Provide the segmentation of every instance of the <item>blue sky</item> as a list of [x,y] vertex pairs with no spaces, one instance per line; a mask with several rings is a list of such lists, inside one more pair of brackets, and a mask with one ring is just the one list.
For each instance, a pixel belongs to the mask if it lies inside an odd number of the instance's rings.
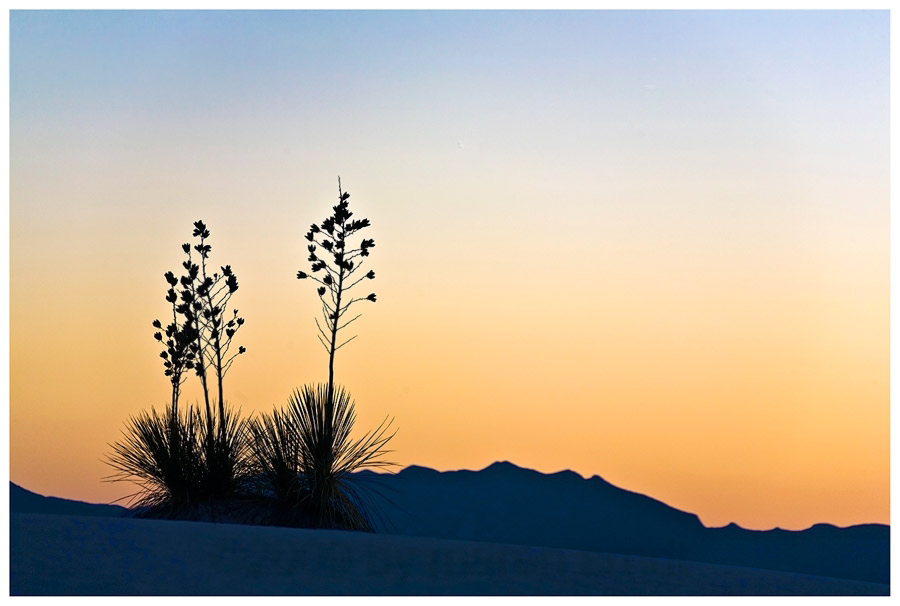
[[[737,520],[753,527],[884,520],[888,509],[889,19],[888,11],[288,12],[12,12],[10,18],[11,470],[30,489],[83,498],[110,498],[118,487],[95,482],[104,472],[97,450],[117,437],[122,419],[158,401],[165,388],[147,322],[160,314],[162,272],[171,268],[192,221],[202,217],[214,231],[215,247],[238,272],[250,353],[233,375],[235,402],[246,411],[267,409],[323,368],[314,331],[315,298],[292,278],[305,256],[301,232],[331,205],[339,174],[359,213],[372,219],[379,302],[360,322],[360,335],[340,363],[342,379],[361,403],[361,424],[395,414],[403,429],[396,443],[400,463],[473,469],[503,459],[547,471],[569,468],[653,495],[719,524]],[[64,464],[40,458],[50,443],[63,450]],[[76,427],[85,441],[62,448]],[[515,419],[509,433],[490,430]]]

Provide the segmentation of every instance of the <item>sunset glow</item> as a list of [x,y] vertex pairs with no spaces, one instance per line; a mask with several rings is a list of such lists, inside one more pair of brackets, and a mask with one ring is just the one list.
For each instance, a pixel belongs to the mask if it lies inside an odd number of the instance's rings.
[[[327,380],[327,356],[316,339],[317,296],[295,273],[307,266],[304,232],[336,203],[338,175],[356,214],[370,219],[377,299],[353,325],[358,338],[337,353],[336,377],[356,398],[359,431],[394,416],[393,462],[445,469],[480,469],[499,459],[546,472],[571,469],[697,514],[706,525],[801,529],[820,522],[842,525],[889,521],[889,15],[887,11],[713,12],[12,12],[10,16],[10,480],[39,493],[104,503],[128,494],[132,487],[101,481],[112,472],[103,460],[130,415],[167,404],[168,389],[150,322],[167,313],[165,271],[177,270],[195,219],[210,225],[213,263],[232,265],[242,285],[232,302],[247,320],[237,341],[248,348],[227,378],[228,399],[246,415],[284,405],[294,387]],[[201,397],[194,379],[186,383],[186,402]]]

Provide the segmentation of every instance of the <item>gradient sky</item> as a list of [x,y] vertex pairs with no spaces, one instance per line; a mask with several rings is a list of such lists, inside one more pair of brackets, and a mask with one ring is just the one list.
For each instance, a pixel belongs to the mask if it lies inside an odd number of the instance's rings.
[[[168,391],[150,321],[166,314],[164,271],[177,270],[195,219],[210,226],[213,262],[232,265],[242,286],[232,301],[247,321],[238,338],[249,350],[227,377],[227,398],[247,414],[283,405],[293,387],[327,379],[327,356],[316,340],[317,295],[294,274],[307,266],[304,232],[336,203],[338,174],[357,215],[370,218],[377,301],[354,326],[359,338],[338,353],[335,376],[355,395],[360,430],[395,416],[394,461],[442,469],[480,469],[499,459],[547,472],[570,468],[698,514],[706,525],[801,529],[822,521],[842,525],[889,520],[889,12],[12,12],[10,16],[10,479],[42,494],[105,502],[132,492],[128,485],[104,483],[105,457],[130,414],[167,403]],[[189,402],[200,396],[194,380],[186,390]]]

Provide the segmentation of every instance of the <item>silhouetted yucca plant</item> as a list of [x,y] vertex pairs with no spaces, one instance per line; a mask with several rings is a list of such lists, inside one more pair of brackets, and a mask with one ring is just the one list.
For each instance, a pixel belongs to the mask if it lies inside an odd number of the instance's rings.
[[326,432],[326,403],[328,399],[328,386],[321,384],[315,387],[305,386],[290,397],[287,410],[275,410],[252,421],[250,431],[254,465],[254,477],[262,478],[262,492],[272,498],[274,506],[273,519],[276,524],[292,526],[307,526],[372,531],[374,527],[372,516],[375,512],[374,504],[352,473],[363,469],[386,468],[394,465],[381,457],[390,452],[384,448],[394,434],[388,433],[391,423],[387,419],[373,431],[356,440],[350,436],[355,420],[355,405],[346,391],[337,385],[333,394],[333,432],[330,438]]
[[[246,477],[247,463],[247,424],[226,406],[224,394],[224,377],[237,357],[247,350],[242,346],[231,352],[233,338],[244,322],[237,309],[233,310],[231,317],[225,317],[232,296],[238,289],[238,281],[230,265],[221,266],[221,272],[211,272],[208,266],[211,246],[208,242],[210,231],[204,221],[194,221],[192,236],[198,240],[193,246],[188,242],[181,245],[187,258],[182,264],[185,273],[176,280],[170,271],[166,276],[171,287],[167,296],[173,303],[176,316],[181,317],[192,341],[188,347],[195,356],[188,362],[201,382],[205,409],[204,427],[201,433],[204,467],[204,492],[211,500],[227,498],[236,494],[241,488]],[[218,406],[212,406],[210,391],[215,388],[218,397],[214,400]],[[215,379],[215,385],[210,384],[210,371]]]
[[137,508],[142,516],[184,519],[215,519],[224,502],[243,493],[250,476],[247,421],[227,408],[222,429],[217,427],[212,449],[207,448],[207,424],[203,422],[203,414],[198,406],[187,406],[175,418],[170,407],[160,414],[153,408],[150,413],[142,412],[127,423],[122,440],[112,445],[113,452],[107,462],[119,472],[108,478],[114,481],[131,481],[140,487],[131,498],[131,505]]
[[[384,422],[374,431],[355,441],[349,438],[355,419],[354,405],[347,392],[334,383],[334,353],[355,337],[339,342],[338,333],[360,316],[345,320],[348,311],[356,302],[377,300],[375,294],[354,298],[348,292],[363,280],[374,279],[374,271],[362,272],[363,258],[368,256],[375,240],[362,238],[353,243],[360,231],[371,225],[367,218],[352,220],[353,214],[349,209],[349,193],[343,192],[338,178],[339,199],[332,214],[319,224],[312,224],[306,236],[312,273],[298,271],[297,279],[310,279],[319,284],[317,290],[322,306],[322,324],[317,318],[318,338],[329,354],[328,383],[317,387],[305,386],[291,397],[287,411],[263,415],[253,425],[254,452],[257,469],[266,477],[272,494],[285,506],[296,508],[309,524],[320,527],[372,530],[372,524],[361,493],[350,482],[350,473],[361,468],[389,466],[380,457],[387,452],[384,447],[393,436]],[[326,251],[322,259],[320,248]]]
[[132,506],[146,510],[145,515],[156,517],[179,517],[184,511],[203,497],[205,466],[199,440],[202,425],[199,410],[190,407],[177,414],[169,407],[161,415],[155,410],[141,412],[127,422],[123,440],[112,445],[113,452],[106,461],[118,472],[109,478],[114,481],[129,481],[135,483],[140,489],[130,497]]
[[[154,338],[165,346],[159,357],[163,358],[164,373],[172,384],[171,403],[165,414],[143,413],[126,424],[123,440],[114,444],[110,464],[120,472],[108,478],[114,481],[129,480],[142,487],[138,501],[149,507],[148,516],[157,514],[194,517],[197,511],[188,511],[187,507],[201,506],[201,500],[211,507],[217,501],[238,495],[246,484],[248,469],[248,423],[225,406],[223,381],[235,358],[246,351],[242,346],[229,355],[234,335],[244,322],[235,308],[232,317],[226,319],[225,312],[232,296],[238,289],[237,278],[228,264],[218,272],[208,273],[207,262],[211,247],[206,241],[211,234],[203,221],[195,221],[193,235],[199,242],[192,247],[186,243],[181,246],[188,258],[182,263],[185,273],[178,279],[171,270],[164,275],[169,286],[165,299],[172,307],[172,321],[164,327],[160,320],[154,320]],[[205,414],[191,406],[184,415],[178,410],[181,387],[191,369],[199,377],[203,391]],[[218,395],[217,410],[210,402],[209,368],[214,371]],[[194,261],[193,252],[199,255],[198,263]]]

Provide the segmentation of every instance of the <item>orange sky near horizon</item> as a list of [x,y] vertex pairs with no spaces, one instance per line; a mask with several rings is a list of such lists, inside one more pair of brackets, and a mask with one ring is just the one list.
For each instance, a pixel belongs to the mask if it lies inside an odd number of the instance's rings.
[[[802,529],[814,524],[889,523],[889,156],[886,12],[834,14],[552,14],[544,21],[525,14],[291,14],[281,20],[255,14],[60,15],[14,12],[11,18],[10,273],[10,480],[42,494],[106,503],[130,492],[129,486],[101,481],[112,470],[102,462],[129,416],[167,401],[168,391],[150,321],[168,314],[163,273],[178,268],[195,219],[209,224],[214,264],[231,264],[241,285],[232,302],[247,320],[236,341],[249,349],[226,378],[227,399],[248,415],[283,405],[294,387],[327,379],[327,356],[316,340],[314,287],[294,278],[307,265],[304,232],[335,205],[339,174],[355,214],[372,221],[374,281],[362,285],[379,295],[353,326],[359,337],[337,354],[336,377],[354,395],[361,431],[394,416],[393,461],[445,469],[480,469],[499,459],[546,472],[571,469],[697,514],[707,526]],[[355,33],[347,48],[313,51],[316,41],[339,28]],[[657,48],[632,44],[664,26],[670,37]],[[600,47],[609,36],[625,50],[615,57]],[[191,379],[185,401],[200,397]],[[237,37],[243,54],[222,41]]]

